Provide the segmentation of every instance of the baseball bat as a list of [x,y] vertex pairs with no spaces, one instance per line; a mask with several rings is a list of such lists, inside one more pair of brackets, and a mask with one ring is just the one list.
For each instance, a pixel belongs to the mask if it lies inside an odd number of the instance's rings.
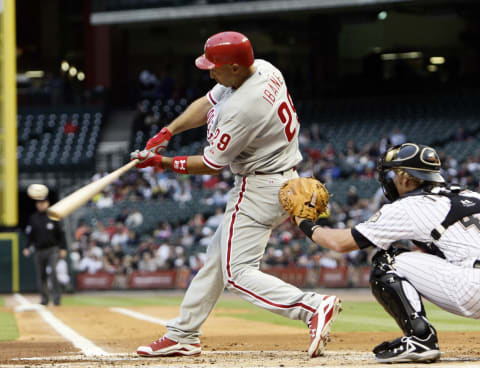
[[48,208],[47,211],[47,215],[51,220],[59,221],[90,200],[94,196],[123,174],[135,166],[140,160],[135,159],[107,175],[75,191]]

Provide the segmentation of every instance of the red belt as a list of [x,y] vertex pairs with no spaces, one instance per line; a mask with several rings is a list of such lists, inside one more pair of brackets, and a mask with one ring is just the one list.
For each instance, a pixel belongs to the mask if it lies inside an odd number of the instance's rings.
[[296,167],[294,167],[280,172],[270,173],[263,172],[259,171],[255,171],[254,174],[257,175],[271,175],[280,174],[282,175],[291,170],[296,171]]

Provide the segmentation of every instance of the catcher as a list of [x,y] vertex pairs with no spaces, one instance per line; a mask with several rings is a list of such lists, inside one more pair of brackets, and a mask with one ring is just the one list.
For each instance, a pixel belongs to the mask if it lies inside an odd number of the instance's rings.
[[[440,356],[437,334],[426,315],[421,296],[445,310],[466,317],[480,319],[480,194],[452,185],[448,186],[440,173],[441,164],[437,152],[431,147],[410,143],[406,143],[389,149],[379,161],[377,169],[380,183],[386,197],[392,202],[385,205],[367,221],[349,229],[332,229],[315,225],[311,219],[301,214],[294,218],[304,233],[319,245],[340,252],[348,252],[359,248],[378,247],[379,251],[373,256],[370,284],[374,296],[385,309],[396,321],[405,336],[378,345],[373,351],[378,363],[420,362],[435,362]],[[393,248],[391,244],[400,240],[410,240],[424,252]],[[291,199],[292,202],[300,202],[300,208],[306,200],[303,196],[298,199]],[[302,212],[310,212],[309,208]]]

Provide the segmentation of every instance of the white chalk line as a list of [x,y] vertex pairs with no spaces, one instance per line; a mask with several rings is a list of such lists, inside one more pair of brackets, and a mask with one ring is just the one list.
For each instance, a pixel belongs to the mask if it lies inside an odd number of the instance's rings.
[[165,326],[167,322],[168,321],[164,320],[150,316],[149,315],[134,311],[129,309],[116,307],[114,307],[110,308],[111,311],[123,314],[137,319]]
[[[44,308],[40,308],[35,311],[58,333],[73,344],[77,348],[81,350],[84,355],[89,356],[107,356],[109,354],[89,340],[79,334],[56,317],[48,310]],[[27,306],[33,304],[20,294],[17,293],[12,296],[20,305]]]

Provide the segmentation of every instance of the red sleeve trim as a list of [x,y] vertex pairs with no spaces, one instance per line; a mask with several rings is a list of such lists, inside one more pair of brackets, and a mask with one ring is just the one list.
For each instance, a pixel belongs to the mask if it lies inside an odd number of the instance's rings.
[[217,103],[218,102],[214,100],[216,99],[214,99],[212,94],[210,90],[207,95],[207,99],[209,100],[212,105],[216,105]]
[[206,158],[205,153],[202,157],[204,163],[209,167],[216,170],[219,170],[225,167],[227,165],[221,166],[212,162]]

